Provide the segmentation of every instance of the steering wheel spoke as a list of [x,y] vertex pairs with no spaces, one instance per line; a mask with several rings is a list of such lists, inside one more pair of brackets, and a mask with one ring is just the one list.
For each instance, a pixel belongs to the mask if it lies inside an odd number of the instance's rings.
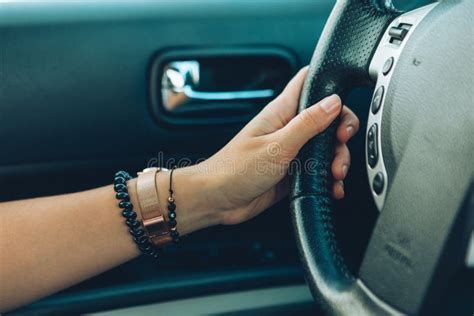
[[[406,148],[403,160],[397,164],[397,170],[389,190],[385,204],[378,219],[366,252],[360,271],[360,277],[364,284],[386,302],[409,314],[418,313],[424,305],[429,305],[430,296],[436,297],[440,290],[441,279],[449,277],[455,268],[463,265],[468,242],[473,227],[472,223],[473,209],[465,206],[464,200],[474,193],[470,187],[472,180],[470,172],[472,162],[466,161],[465,157],[472,154],[472,149],[458,142],[453,142],[446,139],[445,143],[448,148],[438,152],[436,158],[428,163],[424,158],[431,156],[432,144],[423,140],[428,125],[418,124],[413,127],[411,139]],[[456,179],[456,181],[439,181],[439,179]],[[462,116],[462,108],[456,115]]]
[[[472,204],[470,210],[467,205],[451,212],[449,206],[451,201],[444,203],[428,203],[430,198],[424,199],[427,204],[432,204],[425,209],[416,209],[409,207],[410,201],[405,194],[393,192],[389,197],[385,208],[378,220],[359,272],[359,282],[381,301],[397,310],[407,314],[417,314],[424,311],[429,314],[434,311],[425,309],[434,306],[446,282],[458,269],[464,265],[473,223]],[[472,202],[474,190],[472,189],[466,193],[462,189],[456,199],[463,195]],[[420,200],[416,191],[411,198]],[[400,203],[400,195],[404,196],[404,202]],[[420,205],[418,201],[414,204]]]

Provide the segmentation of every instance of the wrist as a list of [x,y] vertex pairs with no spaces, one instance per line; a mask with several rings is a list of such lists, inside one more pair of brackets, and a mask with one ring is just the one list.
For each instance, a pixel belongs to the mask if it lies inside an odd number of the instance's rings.
[[[217,225],[221,222],[221,214],[219,204],[215,197],[217,192],[211,175],[205,172],[201,172],[197,166],[188,167],[176,169],[173,173],[173,194],[176,206],[177,222],[177,226],[178,230],[181,235],[186,235],[197,230],[212,226]],[[156,174],[156,179],[160,206],[167,221],[168,219],[167,200],[170,194],[169,189],[170,171],[166,172],[160,172]]]

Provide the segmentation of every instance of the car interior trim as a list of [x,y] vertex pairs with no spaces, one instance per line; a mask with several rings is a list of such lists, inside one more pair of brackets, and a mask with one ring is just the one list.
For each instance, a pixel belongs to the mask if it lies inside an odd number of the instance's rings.
[[152,315],[235,315],[257,315],[263,311],[265,315],[269,315],[274,311],[278,315],[285,310],[286,306],[298,307],[298,305],[308,311],[314,310],[314,304],[308,288],[305,284],[275,287],[271,287],[260,289],[234,292],[223,294],[212,295],[173,301],[114,310],[96,313],[93,315],[102,316],[139,315],[143,316]]

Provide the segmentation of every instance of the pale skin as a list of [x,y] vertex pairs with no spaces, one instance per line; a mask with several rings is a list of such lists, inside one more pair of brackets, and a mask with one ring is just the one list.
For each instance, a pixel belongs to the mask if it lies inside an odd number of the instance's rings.
[[[287,170],[289,162],[307,141],[322,131],[341,113],[341,122],[337,130],[337,143],[332,169],[333,179],[333,195],[337,200],[344,197],[343,182],[350,164],[350,155],[346,143],[359,129],[359,120],[347,107],[343,106],[338,96],[330,96],[297,115],[297,105],[307,68],[303,68],[290,82],[282,93],[270,103],[224,147],[212,157],[197,165],[175,170],[173,179],[178,219],[178,230],[182,236],[210,226],[238,224],[256,216],[285,196],[288,191]],[[0,312],[7,311],[54,293],[114,267],[139,255],[139,251],[133,242],[121,216],[112,185],[83,192],[47,197],[0,203]],[[156,175],[159,192],[159,203],[166,206],[169,173],[161,172]],[[134,178],[128,184],[132,204],[138,205]]]

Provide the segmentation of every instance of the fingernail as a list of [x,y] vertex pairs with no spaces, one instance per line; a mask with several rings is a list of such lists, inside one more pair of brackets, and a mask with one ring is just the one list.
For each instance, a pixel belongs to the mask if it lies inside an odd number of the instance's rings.
[[327,114],[331,114],[337,110],[339,109],[340,101],[339,97],[335,94],[331,95],[332,96],[327,97],[320,102],[320,106]]
[[343,173],[344,177],[346,177],[348,170],[348,166],[347,165],[343,165],[342,168]]
[[346,130],[350,138],[353,134],[354,130],[353,126],[350,125],[346,127]]

